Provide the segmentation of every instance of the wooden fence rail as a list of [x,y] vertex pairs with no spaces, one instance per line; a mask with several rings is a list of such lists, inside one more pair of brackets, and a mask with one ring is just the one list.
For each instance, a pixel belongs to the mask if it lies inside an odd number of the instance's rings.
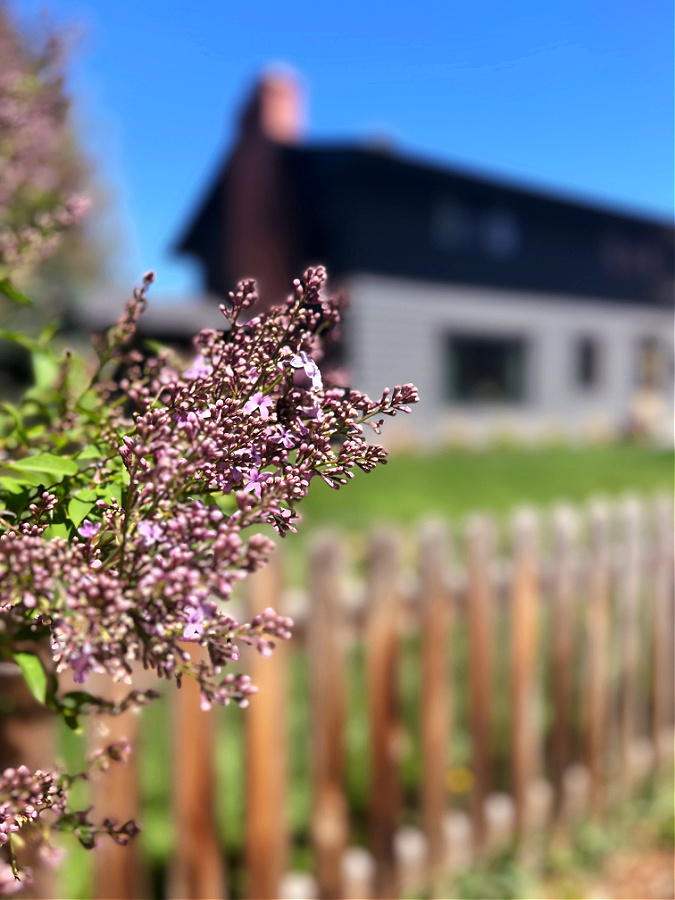
[[[437,522],[425,525],[416,544],[387,529],[372,535],[360,564],[366,577],[356,588],[345,543],[336,535],[318,537],[308,552],[308,582],[304,604],[284,588],[282,556],[249,581],[247,601],[251,610],[272,606],[298,613],[294,640],[268,660],[250,655],[244,661],[261,690],[244,712],[246,804],[243,873],[229,883],[223,856],[228,836],[220,834],[213,810],[216,794],[232,788],[216,781],[214,726],[219,711],[200,712],[197,692],[167,693],[172,708],[173,794],[179,839],[164,891],[168,897],[223,898],[235,891],[250,898],[392,898],[416,891],[446,897],[448,875],[513,840],[527,855],[534,836],[563,835],[576,814],[606,815],[614,797],[628,793],[644,776],[673,763],[673,531],[671,502],[631,499],[614,506],[598,502],[583,510],[562,506],[543,519],[530,510],[515,515],[506,542],[488,517],[475,517],[451,542],[448,528]],[[288,813],[289,762],[296,750],[286,739],[290,704],[308,705],[311,813],[306,829],[313,872],[288,872],[293,839]],[[368,815],[350,809],[347,735],[352,715],[348,674],[355,647],[362,656],[362,705],[367,711]],[[134,897],[147,878],[120,869],[144,865],[138,856],[115,854],[114,867],[97,866],[97,897]],[[299,649],[307,660],[308,698],[289,697],[292,657]],[[403,701],[410,693],[403,674],[406,655],[414,654],[419,692],[413,717]],[[403,782],[400,765],[413,753],[418,755],[418,783]],[[97,801],[104,811],[111,806],[102,783]],[[505,741],[498,725],[506,719],[510,737]]]

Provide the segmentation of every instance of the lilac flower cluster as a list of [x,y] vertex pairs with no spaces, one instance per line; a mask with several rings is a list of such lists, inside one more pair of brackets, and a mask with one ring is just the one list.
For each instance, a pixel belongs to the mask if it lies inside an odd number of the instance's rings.
[[90,203],[73,189],[82,179],[81,168],[75,159],[67,120],[68,104],[64,99],[60,64],[61,48],[56,37],[50,40],[41,54],[30,52],[23,44],[6,11],[0,7],[0,279],[26,274],[57,249],[63,231],[80,221]]
[[[0,478],[0,652],[12,656],[18,641],[48,640],[57,673],[69,669],[79,684],[95,671],[129,683],[136,663],[180,684],[184,676],[198,679],[203,709],[233,701],[244,707],[256,690],[247,675],[222,669],[238,660],[242,643],[268,657],[277,639],[289,639],[292,621],[269,608],[246,623],[237,622],[226,610],[235,585],[266,562],[275,544],[257,529],[270,525],[282,536],[294,528],[297,506],[317,477],[339,490],[357,467],[367,472],[386,459],[384,449],[365,440],[365,425],[378,433],[384,417],[407,411],[418,395],[412,384],[385,390],[379,400],[330,384],[321,371],[321,336],[339,321],[338,304],[324,296],[325,271],[309,269],[283,307],[251,318],[257,296],[253,281],[242,282],[223,311],[225,330],[201,332],[195,339],[196,358],[187,368],[173,363],[166,352],[147,359],[132,346],[153,275],[149,272],[119,320],[97,344],[98,362],[84,384],[74,379],[70,355],[60,362],[55,387],[42,396],[38,410],[42,427],[25,427],[36,418],[32,399],[13,416],[8,431],[0,416],[0,459],[13,478]],[[45,825],[72,830],[87,847],[102,830],[123,842],[135,833],[135,824],[93,826],[86,812],[67,812],[68,777],[17,769],[8,771],[0,782],[0,840],[11,845],[12,833]],[[156,693],[133,691],[116,705],[81,691],[60,696],[53,686],[45,699],[73,725],[81,713],[116,712],[149,702]],[[11,890],[6,871],[0,867],[0,891]],[[114,754],[108,751],[90,765],[104,767]],[[207,655],[190,652],[197,643],[208,650]],[[20,869],[13,863],[11,888]]]
[[24,766],[6,769],[0,776],[0,846],[8,850],[9,863],[0,858],[0,895],[13,893],[31,881],[30,869],[20,864],[16,851],[28,842],[37,847],[42,858],[51,862],[58,862],[59,852],[51,843],[50,836],[53,832],[72,832],[87,849],[96,845],[98,835],[109,834],[118,844],[126,844],[138,831],[138,826],[132,820],[121,825],[107,818],[99,825],[90,820],[90,810],[73,810],[69,808],[68,791],[74,781],[89,778],[97,771],[106,771],[112,761],[125,762],[131,749],[125,740],[97,751],[89,757],[86,770],[73,777],[56,771],[42,770],[31,772]]
[[[289,638],[292,621],[270,609],[246,624],[235,621],[224,608],[236,584],[265,563],[275,544],[255,529],[269,524],[281,535],[294,528],[297,507],[316,477],[338,489],[351,479],[356,466],[366,472],[385,459],[385,451],[364,438],[364,425],[379,431],[383,416],[393,416],[418,400],[412,384],[385,390],[376,402],[358,392],[325,384],[320,370],[322,333],[338,323],[338,304],[324,296],[325,272],[320,268],[307,271],[282,309],[246,319],[258,298],[253,281],[242,282],[224,310],[225,331],[202,331],[195,340],[196,358],[183,372],[164,354],[148,360],[129,348],[152,274],[98,349],[101,364],[86,394],[67,402],[58,428],[86,436],[86,450],[79,475],[51,486],[4,526],[0,539],[0,610],[9,629],[27,625],[48,630],[57,671],[71,669],[77,682],[84,682],[90,672],[107,672],[115,679],[130,682],[134,661],[180,683],[185,674],[199,680],[204,705],[234,701],[244,706],[255,689],[246,675],[221,672],[226,665],[237,660],[242,642],[268,655],[275,640]],[[47,527],[68,514],[70,496],[86,489],[99,498],[67,537],[52,536]],[[208,649],[208,661],[193,659],[189,649],[195,642]],[[119,367],[116,379],[105,378],[105,363]]]

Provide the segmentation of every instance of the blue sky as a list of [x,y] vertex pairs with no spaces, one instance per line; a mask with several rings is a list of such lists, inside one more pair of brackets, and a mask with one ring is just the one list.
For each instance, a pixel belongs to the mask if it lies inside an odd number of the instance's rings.
[[673,214],[673,4],[660,0],[639,4],[624,0],[447,0],[392,3],[349,0],[329,4],[259,1],[254,4],[221,0],[50,0],[8,0],[20,22],[36,26],[43,11],[56,26],[72,25],[80,33],[70,66],[69,87],[75,97],[78,127],[102,181],[110,190],[122,239],[113,270],[117,283],[134,282],[148,267],[157,270],[157,294],[177,294],[198,289],[199,271],[171,255],[170,246],[191,213],[214,168],[232,142],[237,112],[257,73],[271,63],[286,62],[302,73],[309,101],[308,140],[362,140],[384,136],[402,153],[465,167],[566,194],[665,217]]

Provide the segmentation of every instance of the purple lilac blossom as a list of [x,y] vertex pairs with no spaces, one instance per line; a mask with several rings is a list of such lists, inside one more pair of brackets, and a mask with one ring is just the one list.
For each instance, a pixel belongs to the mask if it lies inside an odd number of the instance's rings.
[[244,405],[242,409],[244,414],[249,415],[257,410],[259,411],[261,419],[267,419],[269,415],[269,408],[274,407],[274,402],[269,396],[265,395],[261,392],[256,392],[251,397]]
[[271,473],[261,472],[254,466],[250,470],[243,488],[244,492],[253,492],[259,500],[261,497],[261,486],[266,483],[268,479],[272,477]]
[[80,684],[85,682],[90,672],[94,670],[94,664],[92,658],[92,647],[85,643],[81,648],[81,652],[71,656],[70,663],[70,667],[73,673],[73,678],[74,682]]
[[234,466],[224,475],[220,475],[217,481],[218,486],[221,492],[228,494],[239,485],[240,485],[243,480],[243,473],[238,467]]
[[289,449],[293,448],[296,444],[296,440],[291,431],[279,426],[276,432],[272,432],[270,436],[270,440],[275,443],[280,443],[284,448]]
[[303,411],[306,416],[311,419],[315,419],[319,423],[323,421],[323,412],[321,406],[317,401],[313,405],[303,408]]
[[77,530],[80,535],[86,539],[90,539],[98,533],[101,527],[100,523],[93,523],[89,520],[85,519]]
[[302,368],[307,377],[311,379],[313,390],[318,390],[322,389],[323,385],[321,373],[315,361],[309,357],[305,351],[301,351],[298,355],[294,356],[290,361],[290,365],[297,369]]
[[184,377],[190,380],[193,380],[205,377],[213,373],[213,366],[200,354],[198,354],[189,368],[184,372]]
[[164,537],[164,528],[158,524],[147,520],[143,520],[138,523],[137,529],[144,539],[146,545],[155,544]]
[[198,641],[204,633],[204,626],[205,616],[204,611],[200,605],[192,607],[187,606],[184,610],[188,613],[187,622],[183,631],[183,640],[190,641]]
[[209,403],[206,409],[198,413],[198,416],[201,418],[207,419],[212,417],[215,414],[214,411],[216,407],[214,403]]

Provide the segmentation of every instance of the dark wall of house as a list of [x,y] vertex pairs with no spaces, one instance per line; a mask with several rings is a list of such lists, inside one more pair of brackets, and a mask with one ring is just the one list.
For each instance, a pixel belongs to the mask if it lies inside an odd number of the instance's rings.
[[[663,223],[565,201],[448,170],[418,164],[392,155],[367,149],[272,145],[275,175],[287,213],[278,223],[279,238],[290,250],[289,271],[298,275],[309,264],[323,263],[334,277],[360,272],[407,279],[502,288],[662,306],[673,304],[674,229]],[[228,221],[220,174],[177,249],[197,256],[204,265],[207,290],[223,296],[234,287],[226,267],[228,232],[237,222]]]
[[660,305],[672,302],[673,230],[658,224],[554,200],[446,172],[418,166],[372,152],[294,149],[286,151],[290,179],[297,187],[301,217],[306,224],[306,261],[322,260],[333,274],[368,272],[404,278],[508,288]]

